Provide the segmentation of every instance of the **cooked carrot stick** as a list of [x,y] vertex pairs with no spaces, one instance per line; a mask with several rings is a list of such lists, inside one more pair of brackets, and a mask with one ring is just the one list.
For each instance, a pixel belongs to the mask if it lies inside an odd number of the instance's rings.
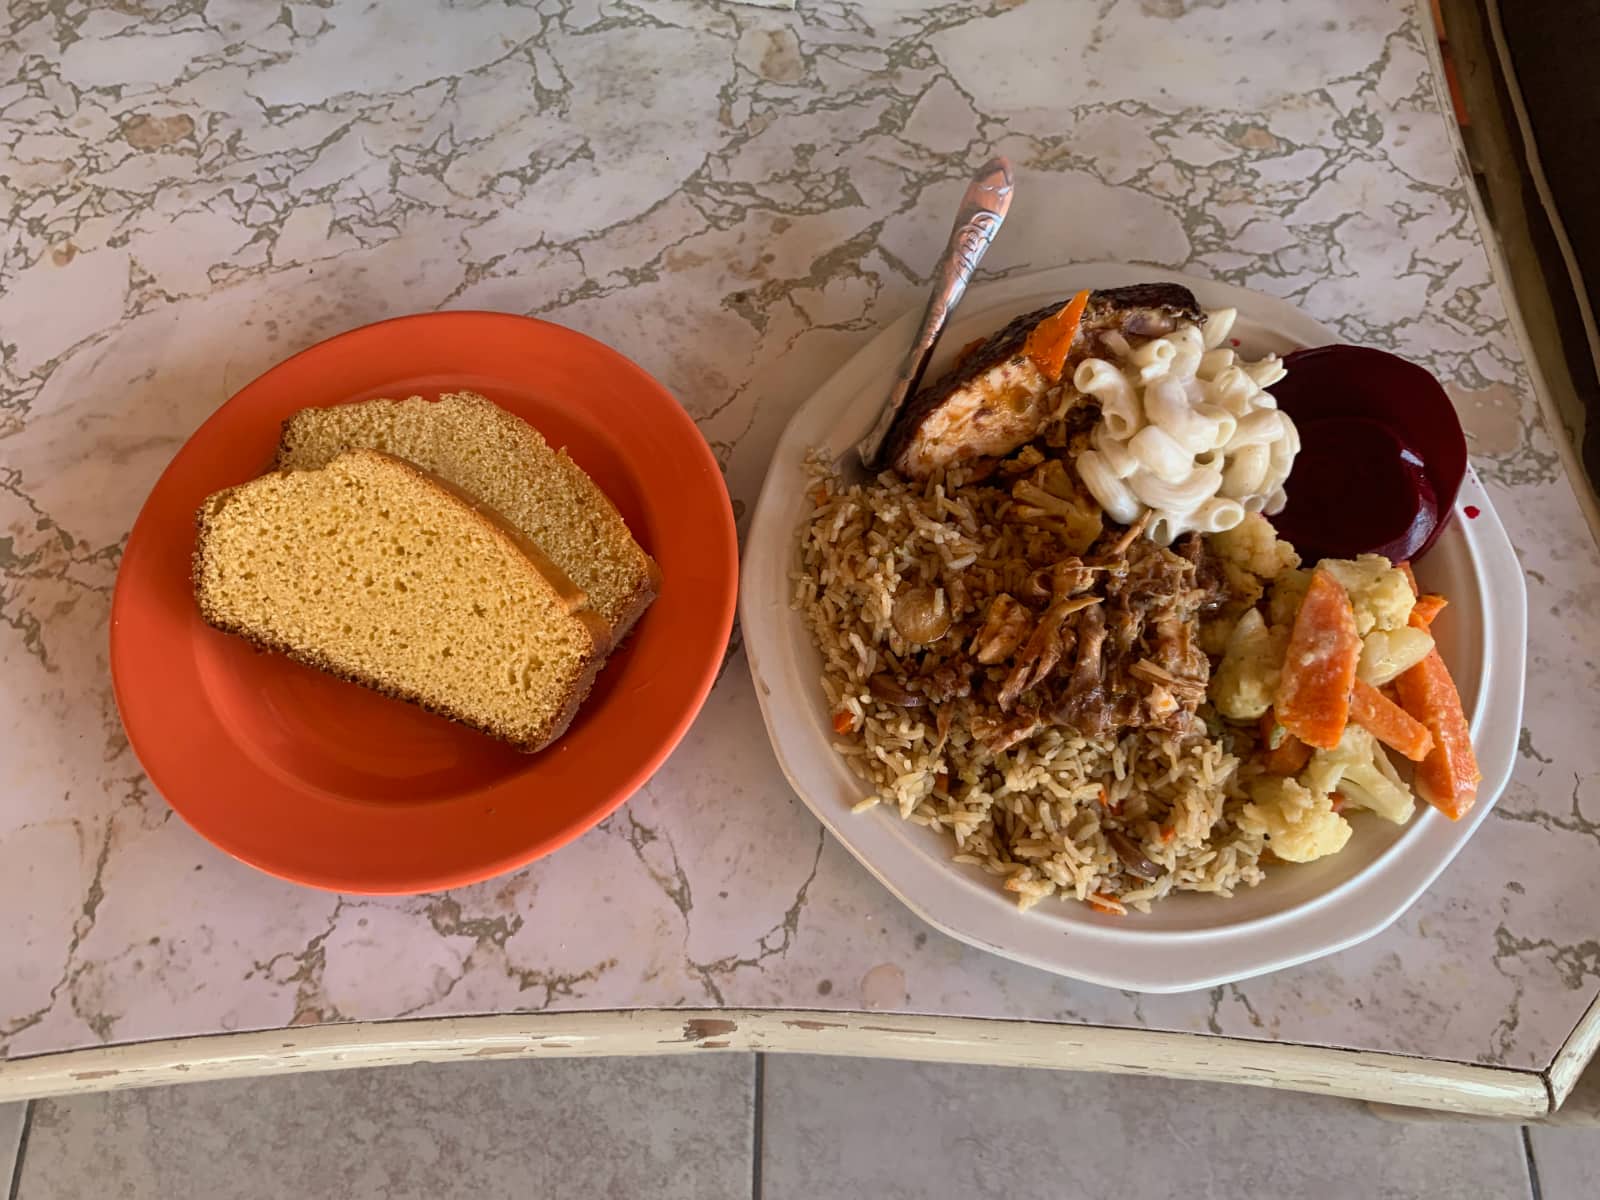
[[1441,595],[1430,593],[1419,595],[1415,603],[1408,624],[1421,629],[1428,629],[1436,617],[1448,604],[1448,600]]
[[1258,721],[1257,732],[1260,739],[1268,750],[1275,749],[1287,735],[1278,724],[1273,710],[1270,706]]
[[1452,820],[1458,819],[1472,807],[1481,777],[1471,743],[1469,730],[1457,688],[1436,648],[1419,663],[1400,675],[1395,684],[1402,708],[1423,725],[1433,737],[1433,747],[1416,768],[1414,782],[1418,794]]
[[1270,707],[1261,719],[1260,728],[1261,740],[1268,750],[1262,760],[1265,771],[1274,775],[1287,776],[1298,774],[1309,762],[1313,752],[1311,747],[1279,725],[1274,712]]
[[1306,595],[1295,618],[1274,706],[1279,724],[1308,745],[1329,750],[1337,746],[1349,716],[1351,694],[1362,645],[1349,595],[1329,571],[1319,568],[1314,572]]
[[1350,720],[1368,731],[1380,742],[1392,748],[1414,762],[1421,762],[1433,747],[1433,738],[1427,728],[1374,687],[1358,678],[1351,696]]
[[1070,348],[1075,338],[1091,292],[1084,290],[1076,294],[1062,309],[1041,321],[1030,332],[1024,345],[1024,352],[1052,384],[1061,378]]
[[1309,762],[1313,753],[1312,747],[1291,734],[1285,734],[1283,741],[1278,747],[1268,752],[1263,762],[1266,771],[1274,775],[1289,776],[1298,774]]
[[1427,629],[1440,611],[1448,605],[1448,600],[1441,595],[1430,593],[1422,593],[1409,562],[1402,562],[1396,565],[1404,574],[1416,598],[1409,624],[1417,628]]

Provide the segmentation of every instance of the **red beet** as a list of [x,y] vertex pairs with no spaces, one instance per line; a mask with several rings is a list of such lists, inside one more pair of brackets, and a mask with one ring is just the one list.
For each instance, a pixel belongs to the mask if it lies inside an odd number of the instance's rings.
[[1293,543],[1305,561],[1378,552],[1397,562],[1421,558],[1448,522],[1467,464],[1465,439],[1449,397],[1425,369],[1388,353],[1364,347],[1335,345],[1294,352],[1286,357],[1287,377],[1271,387],[1280,408],[1294,419],[1303,444],[1286,486],[1288,506],[1272,520],[1280,535]]

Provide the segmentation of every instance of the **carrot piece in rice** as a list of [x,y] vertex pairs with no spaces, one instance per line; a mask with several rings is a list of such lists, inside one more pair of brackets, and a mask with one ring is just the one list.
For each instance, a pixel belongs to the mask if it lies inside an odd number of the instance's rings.
[[1127,915],[1127,909],[1118,898],[1107,893],[1097,892],[1089,895],[1088,904],[1097,911],[1113,915]]

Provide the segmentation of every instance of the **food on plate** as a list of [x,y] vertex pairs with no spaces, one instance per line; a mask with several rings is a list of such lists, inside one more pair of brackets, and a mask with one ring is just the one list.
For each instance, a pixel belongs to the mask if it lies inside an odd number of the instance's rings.
[[359,447],[389,452],[436,475],[496,511],[539,547],[588,597],[592,608],[607,622],[612,642],[620,641],[653,600],[660,586],[660,570],[636,542],[613,504],[564,451],[553,450],[535,428],[480,395],[461,391],[430,401],[416,395],[402,401],[384,399],[303,410],[285,422],[276,461],[278,469],[319,468],[344,451]]
[[1296,428],[1266,390],[1284,376],[1281,362],[1270,356],[1258,363],[1241,363],[1226,342],[1235,315],[1228,309],[1199,324],[1183,324],[1164,337],[1150,339],[1128,353],[1129,369],[1103,358],[1089,357],[1077,365],[1071,384],[1077,392],[1098,402],[1099,416],[1090,434],[1090,446],[1077,454],[1073,464],[1092,496],[1112,519],[1129,524],[1148,512],[1150,539],[1165,546],[1186,532],[1217,533],[1239,526],[1247,512],[1277,513],[1285,504],[1283,487],[1300,446]]
[[212,495],[201,508],[193,577],[200,610],[209,624],[334,674],[451,717],[528,751],[539,749],[564,732],[595,679],[608,645],[608,628],[575,586],[535,546],[496,516],[410,464],[380,452],[355,449],[319,469],[273,473]]
[[298,412],[283,429],[273,474],[210,497],[200,511],[196,594],[206,621],[344,677],[432,709],[531,752],[549,743],[569,725],[603,661],[655,597],[661,576],[607,497],[565,453],[553,450],[536,430],[480,395],[461,391],[437,399],[377,400]]
[[[1198,323],[1201,313],[1191,291],[1174,283],[1104,289],[1020,316],[980,344],[970,347],[950,374],[917,392],[896,419],[884,447],[883,461],[907,478],[917,479],[974,459],[1005,456],[1053,426],[1064,432],[1071,414],[1061,410],[1084,399],[1061,382],[1081,358],[1126,345],[1128,340],[1166,334],[1183,322]],[[1070,317],[1075,302],[1080,315]]]
[[1401,706],[1424,726],[1431,736],[1431,746],[1416,770],[1415,788],[1424,799],[1454,820],[1465,814],[1474,803],[1481,776],[1472,749],[1469,729],[1456,686],[1436,648],[1431,648],[1421,661],[1401,674],[1394,683]]
[[1465,438],[1448,395],[1425,369],[1383,351],[1363,347],[1336,345],[1294,352],[1285,359],[1286,377],[1273,389],[1280,409],[1293,418],[1305,443],[1287,487],[1289,503],[1274,519],[1279,531],[1309,557],[1353,558],[1370,552],[1400,563],[1425,554],[1451,516],[1467,462]]
[[1303,562],[1266,516],[1291,496],[1299,436],[1269,390],[1284,378],[1279,360],[1243,358],[1229,339],[1233,312],[1202,313],[1183,289],[1159,286],[1080,294],[1013,322],[915,399],[888,468],[866,482],[850,481],[821,453],[809,459],[811,508],[801,527],[794,599],[822,652],[822,684],[839,752],[869,788],[856,809],[891,804],[902,818],[949,834],[957,859],[997,876],[1023,909],[1054,895],[1119,915],[1181,890],[1229,896],[1279,864],[1309,862],[1344,850],[1356,818],[1408,822],[1418,794],[1453,819],[1469,808],[1477,782],[1465,717],[1429,628],[1443,600],[1419,595],[1408,567],[1373,553]]
[[1351,596],[1328,568],[1318,565],[1300,599],[1278,676],[1279,680],[1274,702],[1275,719],[1291,735],[1310,746],[1328,749],[1336,746],[1349,717],[1350,699],[1362,647]]

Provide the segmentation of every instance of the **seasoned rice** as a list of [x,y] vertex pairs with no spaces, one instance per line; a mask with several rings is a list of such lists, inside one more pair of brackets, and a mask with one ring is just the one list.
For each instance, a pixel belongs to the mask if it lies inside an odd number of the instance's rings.
[[[828,462],[811,457],[813,510],[802,525],[793,599],[821,649],[825,700],[842,726],[835,746],[867,788],[856,810],[891,804],[901,818],[945,832],[953,842],[953,858],[994,875],[1024,910],[1050,896],[1089,902],[1103,911],[1148,910],[1150,903],[1175,890],[1230,894],[1261,879],[1262,836],[1239,828],[1238,815],[1248,798],[1238,783],[1238,762],[1220,742],[1202,734],[1144,730],[1096,739],[1080,737],[1065,727],[1046,728],[1000,754],[990,754],[958,720],[941,736],[926,708],[900,708],[874,698],[867,681],[881,671],[904,680],[903,660],[917,650],[925,670],[960,649],[962,625],[928,651],[906,644],[890,623],[894,596],[903,585],[947,586],[953,576],[967,595],[950,598],[959,615],[981,612],[992,595],[1019,587],[1052,535],[1006,516],[1013,499],[1004,488],[963,482],[958,475],[911,483],[887,473],[868,483],[846,486]],[[1120,830],[1161,873],[1149,883],[1129,873],[1105,835]]]

